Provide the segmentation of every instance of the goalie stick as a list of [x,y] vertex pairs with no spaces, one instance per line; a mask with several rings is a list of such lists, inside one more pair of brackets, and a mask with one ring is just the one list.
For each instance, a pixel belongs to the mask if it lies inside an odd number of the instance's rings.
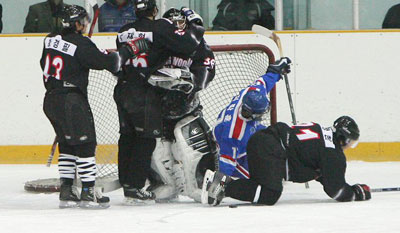
[[[273,40],[276,44],[279,50],[279,52],[282,59],[283,56],[283,52],[281,42],[279,37],[275,33],[268,29],[259,25],[255,24],[252,27],[252,31],[257,34],[259,34],[267,37]],[[287,74],[283,74],[284,78],[288,97],[288,100],[290,108],[293,126],[297,124],[293,103],[290,87],[288,79]],[[307,181],[305,184],[305,188],[309,188],[309,185]]]

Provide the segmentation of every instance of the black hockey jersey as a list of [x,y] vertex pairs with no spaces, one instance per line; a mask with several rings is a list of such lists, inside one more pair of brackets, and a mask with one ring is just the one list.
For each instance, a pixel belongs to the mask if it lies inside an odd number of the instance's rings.
[[292,126],[291,128],[283,123],[278,123],[271,128],[275,128],[283,144],[286,148],[288,163],[288,171],[289,175],[288,180],[301,183],[317,179],[323,186],[326,193],[332,198],[338,201],[351,201],[354,197],[354,193],[350,185],[346,183],[345,177],[346,167],[346,157],[340,145],[334,140],[332,127],[324,127],[316,123],[310,123]]
[[106,69],[111,72],[117,72],[120,66],[120,59],[117,53],[106,54],[99,50],[96,46],[89,38],[77,33],[71,33],[66,35],[50,34],[45,37],[42,55],[40,62],[41,67],[43,71],[43,80],[47,89],[49,89],[50,85],[48,81],[53,79],[63,81],[78,87],[86,96],[87,92],[89,69],[101,70]]
[[141,55],[134,59],[128,60],[123,68],[125,77],[130,81],[135,81],[139,79],[143,82],[143,80],[147,82],[148,77],[155,71],[163,66],[171,54],[184,54],[188,55],[193,53],[200,44],[204,34],[204,27],[193,24],[189,24],[188,28],[184,30],[177,29],[171,21],[164,18],[157,20],[152,20],[145,18],[140,18],[140,19],[132,23],[126,25],[121,28],[116,41],[118,49],[122,45],[127,41],[139,37],[143,37],[151,42],[151,49],[146,53]]
[[188,55],[176,53],[169,57],[164,67],[177,68],[182,68],[187,67],[193,75],[193,79],[194,89],[190,94],[186,94],[180,91],[175,91],[169,90],[163,98],[163,111],[166,117],[172,119],[176,119],[185,115],[191,112],[198,107],[200,103],[198,94],[197,92],[207,87],[208,85],[213,79],[215,75],[215,58],[213,52],[203,38],[200,44],[193,53]]
[[188,67],[194,76],[195,91],[201,90],[205,88],[213,79],[215,75],[215,58],[213,52],[204,39],[202,39],[200,44],[193,53],[190,54],[174,53],[169,57],[165,65],[167,67],[175,68],[179,68]]

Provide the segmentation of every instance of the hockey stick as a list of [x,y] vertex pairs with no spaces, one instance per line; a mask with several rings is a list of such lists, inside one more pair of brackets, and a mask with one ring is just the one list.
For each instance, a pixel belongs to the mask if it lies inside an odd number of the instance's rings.
[[[259,25],[255,24],[252,27],[252,31],[257,34],[259,34],[267,37],[273,40],[276,44],[279,50],[280,56],[283,57],[283,52],[281,42],[279,37],[275,33],[268,29]],[[295,113],[290,87],[288,79],[287,74],[284,74],[285,85],[286,87],[291,114],[293,126],[297,124]],[[309,188],[309,185],[307,181],[305,184],[305,188]]]
[[[257,34],[263,35],[273,40],[276,44],[279,50],[280,56],[283,57],[283,52],[281,42],[279,37],[273,32],[266,28],[256,24],[255,23],[252,27],[252,31],[256,33]],[[292,120],[293,125],[297,125],[295,124],[297,123],[294,109],[293,102],[291,95],[291,92],[288,80],[287,74],[284,74],[284,78],[286,86],[290,108]]]
[[377,188],[371,189],[371,192],[385,192],[396,191],[400,191],[400,187],[393,187],[389,188]]
[[50,167],[51,164],[55,153],[55,151],[57,147],[58,142],[57,139],[57,135],[54,139],[51,149],[47,162],[46,166],[49,167]]
[[100,12],[99,6],[97,2],[97,0],[85,0],[85,3],[87,12],[90,6],[93,11],[93,14],[94,12],[93,18],[88,35],[89,38],[91,38],[93,34],[94,29],[97,22],[98,17]]

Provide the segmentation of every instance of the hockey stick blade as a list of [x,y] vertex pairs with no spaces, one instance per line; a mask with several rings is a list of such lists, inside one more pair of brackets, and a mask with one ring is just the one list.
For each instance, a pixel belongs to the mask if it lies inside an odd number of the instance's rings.
[[256,24],[255,23],[252,27],[252,31],[257,34],[259,34],[267,37],[273,40],[277,46],[279,50],[280,56],[283,57],[283,54],[281,42],[279,37],[272,31],[266,28]]
[[257,34],[259,34],[267,37],[270,38],[272,37],[273,33],[272,31],[266,28],[256,24],[255,23],[252,27],[252,31]]
[[377,188],[371,189],[371,192],[385,192],[396,191],[400,191],[400,187],[393,187],[389,188]]

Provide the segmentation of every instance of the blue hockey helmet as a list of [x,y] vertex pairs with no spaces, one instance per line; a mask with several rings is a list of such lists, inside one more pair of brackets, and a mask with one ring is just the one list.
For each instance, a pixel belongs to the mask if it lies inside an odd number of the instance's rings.
[[262,116],[263,115],[268,111],[270,104],[267,96],[256,90],[249,90],[244,96],[242,102],[242,112],[241,110],[242,116],[243,116],[247,118],[251,118],[255,120],[260,120]]

